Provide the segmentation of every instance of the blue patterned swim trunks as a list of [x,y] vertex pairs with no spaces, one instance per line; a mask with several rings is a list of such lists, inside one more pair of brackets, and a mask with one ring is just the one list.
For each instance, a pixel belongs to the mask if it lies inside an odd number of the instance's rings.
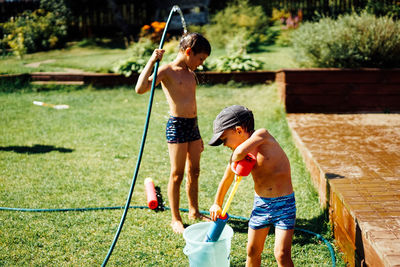
[[195,141],[201,138],[198,126],[197,118],[188,118],[176,117],[170,116],[166,126],[166,138],[168,143],[182,143]]
[[295,225],[296,214],[296,210],[295,197],[293,192],[292,194],[285,196],[273,198],[266,198],[255,195],[254,200],[254,204],[252,213],[249,222],[249,227],[255,230],[261,229],[273,225],[277,228],[285,230],[294,229]]

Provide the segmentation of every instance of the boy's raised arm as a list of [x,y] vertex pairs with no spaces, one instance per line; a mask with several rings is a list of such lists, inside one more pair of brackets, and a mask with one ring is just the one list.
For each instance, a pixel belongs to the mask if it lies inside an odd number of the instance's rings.
[[257,148],[259,146],[265,142],[267,138],[267,133],[265,129],[259,129],[252,134],[250,138],[249,138],[237,147],[234,151],[232,155],[232,162],[240,161],[240,160],[244,159],[247,154],[250,153],[254,152]]
[[[166,50],[159,49],[155,49],[152,55],[141,73],[138,78],[135,88],[136,93],[141,94],[142,94],[150,90],[152,81],[152,75],[151,77],[153,67],[157,60],[161,60],[165,51]],[[157,84],[159,81],[159,76],[157,79]]]

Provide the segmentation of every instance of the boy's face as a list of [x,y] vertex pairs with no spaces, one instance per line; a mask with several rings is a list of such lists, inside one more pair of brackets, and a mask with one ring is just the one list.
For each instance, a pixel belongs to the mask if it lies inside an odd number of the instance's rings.
[[246,134],[242,127],[238,126],[236,128],[232,129],[228,129],[224,131],[220,138],[223,143],[223,145],[231,149],[232,150],[234,150],[242,143],[247,139]]
[[191,48],[187,48],[186,51],[186,55],[188,56],[188,60],[187,64],[189,68],[193,71],[195,71],[198,67],[199,66],[203,64],[208,55],[207,53],[202,53],[202,52],[195,54]]

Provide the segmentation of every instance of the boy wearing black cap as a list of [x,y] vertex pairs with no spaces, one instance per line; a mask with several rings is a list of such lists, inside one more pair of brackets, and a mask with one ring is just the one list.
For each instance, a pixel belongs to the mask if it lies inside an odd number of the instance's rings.
[[226,108],[220,112],[214,121],[213,130],[213,136],[209,143],[212,147],[223,144],[233,150],[231,158],[217,191],[214,204],[210,208],[211,218],[215,221],[222,212],[221,207],[225,196],[234,178],[234,173],[231,168],[232,163],[242,160],[249,153],[256,155],[256,163],[251,172],[254,182],[255,197],[253,209],[249,223],[246,266],[261,266],[261,254],[263,250],[265,240],[271,226],[275,225],[275,243],[274,254],[279,266],[293,266],[291,255],[291,247],[296,215],[296,208],[294,194],[291,180],[290,165],[288,158],[278,143],[266,129],[254,130],[254,120],[252,112],[243,106],[234,105]]

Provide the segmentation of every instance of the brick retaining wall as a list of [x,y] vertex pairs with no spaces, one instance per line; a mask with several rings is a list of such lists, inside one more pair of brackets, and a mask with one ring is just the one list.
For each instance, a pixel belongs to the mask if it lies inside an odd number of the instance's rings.
[[348,113],[371,112],[400,112],[400,69],[360,69],[356,70],[344,69],[283,69],[276,72],[276,80],[279,90],[281,99],[285,106],[288,113]]

